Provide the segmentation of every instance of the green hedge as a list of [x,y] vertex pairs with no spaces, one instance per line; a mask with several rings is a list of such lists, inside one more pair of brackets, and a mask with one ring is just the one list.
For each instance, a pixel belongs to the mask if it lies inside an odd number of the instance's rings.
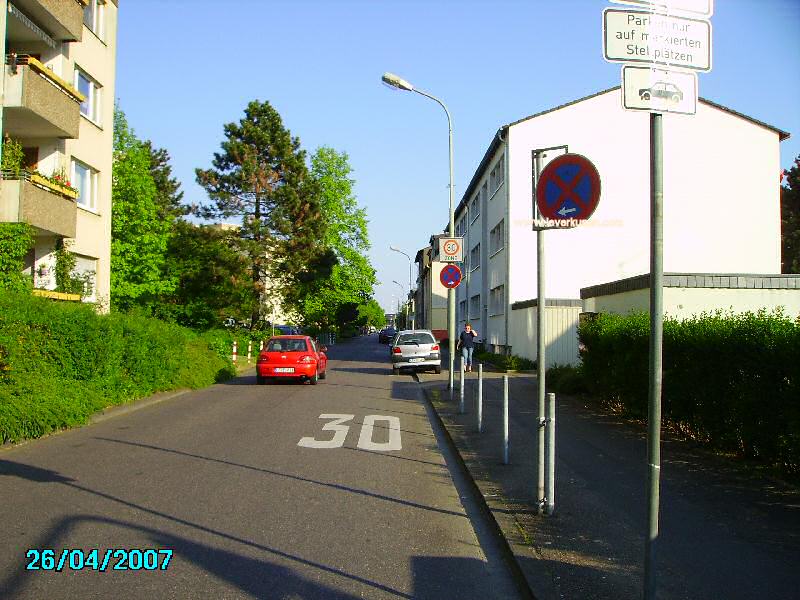
[[[531,370],[536,368],[536,363],[526,358],[515,355],[506,355],[481,351],[476,351],[473,358],[478,361],[491,364],[498,369],[502,371],[514,371]],[[456,360],[460,355],[459,351],[456,356]]]
[[[681,321],[667,318],[664,322],[662,411],[664,418],[719,448],[777,465],[790,473],[800,473],[800,318],[793,320],[779,311],[768,313],[762,310],[757,313],[732,314],[712,313]],[[580,326],[578,335],[584,347],[582,372],[588,385],[604,397],[619,402],[628,414],[643,416],[647,414],[649,317],[646,313],[627,316],[602,314]]]
[[0,291],[0,440],[4,442],[40,436],[55,430],[85,423],[91,414],[108,406],[125,403],[160,391],[183,388],[200,388],[232,376],[234,372],[227,350],[214,332],[199,335],[187,329],[150,318],[120,314],[97,315],[91,306],[78,303],[59,303],[25,294]]

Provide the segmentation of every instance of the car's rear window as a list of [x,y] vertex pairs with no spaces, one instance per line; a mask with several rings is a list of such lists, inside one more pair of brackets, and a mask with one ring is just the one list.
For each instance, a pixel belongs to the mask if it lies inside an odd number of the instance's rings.
[[302,339],[273,339],[268,342],[267,351],[272,352],[303,352],[307,351],[306,341]]
[[396,345],[404,345],[416,343],[420,344],[434,344],[435,340],[430,333],[420,332],[401,334],[397,340]]

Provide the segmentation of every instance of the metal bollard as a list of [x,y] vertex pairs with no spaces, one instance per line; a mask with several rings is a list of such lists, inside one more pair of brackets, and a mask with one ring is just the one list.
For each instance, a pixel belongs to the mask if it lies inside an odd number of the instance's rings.
[[236,340],[233,341],[232,356],[232,360],[235,364],[237,362],[238,348],[238,344]]
[[264,345],[264,341],[262,340],[260,341],[259,352],[263,351]]
[[247,361],[249,365],[251,363],[252,349],[252,341],[251,339],[248,343]]
[[482,363],[478,363],[478,387],[477,410],[477,424],[478,432],[482,434],[482,425],[483,393],[482,370]]
[[464,363],[463,358],[460,361],[460,365],[459,390],[460,394],[459,409],[460,414],[464,414],[465,410],[465,398],[464,379],[465,375],[464,370]]
[[547,468],[547,474],[545,484],[546,514],[551,516],[554,512],[555,480],[555,442],[556,420],[555,412],[556,410],[554,393],[547,393],[547,417],[546,436],[547,442],[546,446]]
[[503,464],[509,464],[509,382],[508,375],[504,375],[503,378]]

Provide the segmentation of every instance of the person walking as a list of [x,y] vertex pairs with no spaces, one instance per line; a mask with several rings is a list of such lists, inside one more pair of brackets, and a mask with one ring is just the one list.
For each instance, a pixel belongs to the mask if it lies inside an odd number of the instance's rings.
[[472,372],[472,361],[474,346],[474,340],[478,333],[477,331],[473,330],[471,324],[467,322],[464,329],[459,336],[458,347],[462,353],[462,359],[463,367],[466,372]]

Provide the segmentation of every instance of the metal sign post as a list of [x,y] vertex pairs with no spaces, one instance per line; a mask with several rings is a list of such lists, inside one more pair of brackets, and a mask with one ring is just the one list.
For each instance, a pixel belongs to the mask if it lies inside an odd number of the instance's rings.
[[663,167],[662,114],[650,113],[651,193],[650,301],[650,326],[648,416],[648,530],[645,549],[644,582],[644,600],[656,599],[655,563],[659,528],[660,478],[661,393],[662,389],[663,290]]

